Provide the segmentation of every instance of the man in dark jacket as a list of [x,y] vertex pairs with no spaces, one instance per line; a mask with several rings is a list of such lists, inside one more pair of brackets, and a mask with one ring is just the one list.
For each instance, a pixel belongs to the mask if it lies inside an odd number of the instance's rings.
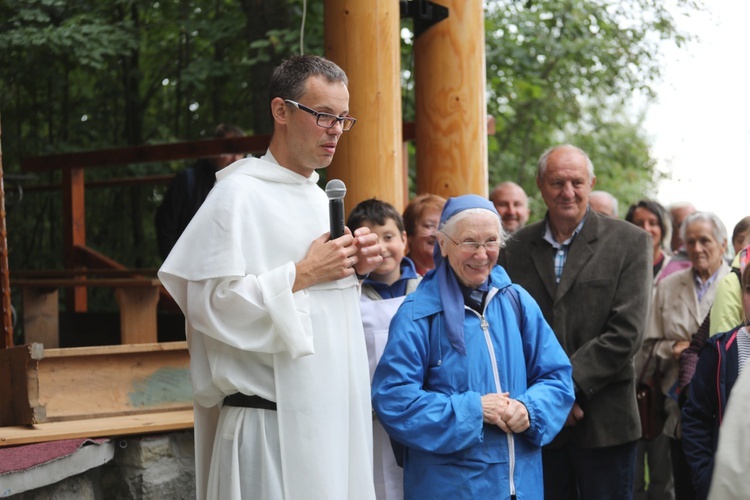
[[630,499],[633,494],[636,442],[642,436],[635,392],[634,355],[640,347],[647,316],[652,283],[652,244],[646,232],[624,221],[600,215],[590,209],[588,200],[595,183],[593,165],[585,152],[571,145],[561,145],[544,152],[538,163],[537,183],[548,210],[545,219],[515,232],[498,260],[513,280],[527,290],[537,302],[571,361],[576,394],[576,400],[566,425],[554,441],[543,449],[545,498]]
[[[157,210],[155,220],[155,225],[160,256],[165,259],[178,239],[208,195],[216,180],[215,175],[217,171],[242,158],[241,154],[225,154],[219,156],[199,159],[194,165],[176,174],[165,193],[163,201]],[[221,124],[216,128],[213,136],[215,139],[240,137],[244,136],[243,130],[233,125]]]
[[[689,385],[689,394],[682,409],[682,437],[684,453],[691,470],[691,476],[697,499],[704,499],[708,496],[714,464],[714,456],[718,442],[719,430],[731,391],[738,377],[740,367],[738,346],[740,342],[750,346],[750,338],[744,326],[740,326],[731,331],[718,334],[708,339],[702,350],[692,378]],[[738,339],[739,335],[745,338]]]

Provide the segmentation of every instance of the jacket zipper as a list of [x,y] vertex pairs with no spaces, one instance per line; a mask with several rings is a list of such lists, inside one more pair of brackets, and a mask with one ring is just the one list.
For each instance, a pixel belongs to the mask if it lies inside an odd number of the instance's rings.
[[[481,315],[472,309],[467,307],[467,309],[478,315],[480,319],[480,325],[483,331],[485,340],[487,346],[490,359],[497,393],[502,393],[502,387],[500,381],[499,373],[494,349],[489,332],[489,325],[484,314]],[[510,494],[511,498],[516,498],[516,493],[514,480],[515,460],[514,441],[513,432],[506,434],[509,452],[509,478]],[[492,288],[485,301],[483,312],[486,311],[486,306],[498,291],[496,288]]]

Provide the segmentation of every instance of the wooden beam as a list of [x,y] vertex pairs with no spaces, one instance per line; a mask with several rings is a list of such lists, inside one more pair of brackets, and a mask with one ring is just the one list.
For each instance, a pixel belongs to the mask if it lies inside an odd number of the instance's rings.
[[39,402],[39,390],[37,373],[39,360],[43,357],[43,350],[42,345],[37,343],[0,350],[0,427],[4,426],[22,424],[34,424],[45,420],[45,409]]
[[132,287],[151,288],[157,288],[161,286],[161,281],[157,278],[122,277],[104,278],[91,278],[81,279],[60,277],[58,278],[14,278],[10,280],[10,286],[42,288],[63,288],[76,286],[89,287],[128,288]]
[[[193,402],[189,373],[189,358],[187,342],[180,342],[42,350],[39,344],[6,350],[29,349],[29,353],[17,352],[8,367],[0,375],[0,415],[7,416],[0,425],[29,425],[37,423],[98,418],[113,416],[183,410],[192,408]],[[34,408],[44,407],[45,414],[33,413]]]
[[[85,221],[85,209],[84,168],[70,168],[62,170],[62,197],[64,256],[65,267],[71,269],[79,267],[79,263],[76,261],[74,249],[78,246],[85,246],[86,242]],[[72,289],[70,294],[66,295],[67,306],[70,311],[77,312],[87,312],[87,296],[86,289],[82,287],[77,287]]]
[[0,349],[7,348],[13,346],[12,304],[11,306],[10,288],[8,282],[9,274],[7,234],[5,203],[4,172],[3,168],[1,140],[2,136],[2,130],[0,125],[0,302],[2,314],[0,321]]
[[140,414],[59,422],[43,423],[31,426],[20,426],[0,427],[0,447],[11,446],[78,438],[87,438],[110,437],[168,432],[193,429],[193,412],[191,408],[182,410],[157,412],[146,414]]
[[131,277],[156,276],[159,268],[81,268],[79,269],[44,269],[22,270],[13,270],[11,273],[11,280],[22,279],[34,279],[71,278],[77,276],[85,276],[90,277],[97,276],[120,277]]
[[25,158],[21,163],[21,170],[27,172],[37,172],[69,169],[70,168],[90,168],[137,163],[159,162],[216,156],[229,153],[254,153],[265,152],[270,142],[270,135],[257,135],[253,136],[192,141],[155,145],[148,145],[49,155]]

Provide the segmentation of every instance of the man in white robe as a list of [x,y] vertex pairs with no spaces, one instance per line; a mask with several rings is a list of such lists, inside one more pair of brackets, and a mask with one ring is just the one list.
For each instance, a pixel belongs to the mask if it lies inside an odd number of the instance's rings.
[[[317,56],[297,56],[286,61],[273,72],[271,89],[274,136],[264,157],[241,160],[217,173],[216,185],[175,246],[158,275],[185,314],[195,406],[197,499],[374,499],[372,471],[372,439],[368,365],[360,316],[357,274],[365,275],[382,262],[377,236],[364,227],[331,241],[328,235],[328,198],[317,185],[317,169],[330,165],[339,136],[355,123],[348,113],[347,77],[337,65]],[[226,397],[239,394],[242,403]]]

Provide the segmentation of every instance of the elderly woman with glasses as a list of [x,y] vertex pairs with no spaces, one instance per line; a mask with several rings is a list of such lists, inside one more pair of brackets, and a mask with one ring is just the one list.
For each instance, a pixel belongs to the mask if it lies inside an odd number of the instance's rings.
[[495,263],[505,238],[498,214],[491,202],[474,194],[449,199],[442,212],[435,251],[436,270],[425,277],[416,291],[407,297],[390,324],[389,339],[374,375],[372,390],[374,410],[393,440],[403,444],[404,498],[543,498],[541,446],[551,441],[564,424],[574,399],[571,364],[535,302],[523,288],[512,284],[504,269]]

